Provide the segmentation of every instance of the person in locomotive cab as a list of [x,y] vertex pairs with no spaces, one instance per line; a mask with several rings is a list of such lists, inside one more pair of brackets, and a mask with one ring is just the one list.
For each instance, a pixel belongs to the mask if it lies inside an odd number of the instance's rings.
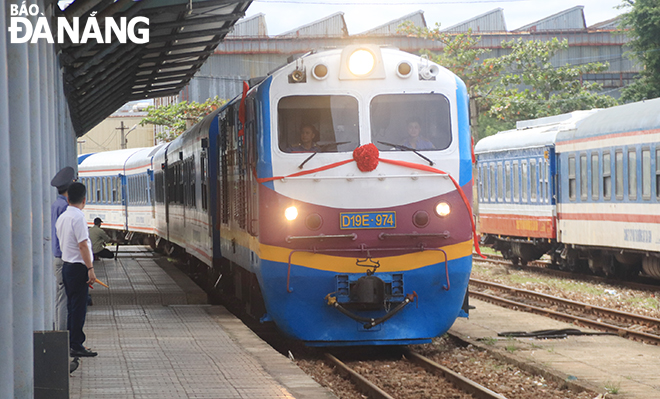
[[418,118],[412,117],[407,120],[407,133],[408,137],[402,142],[402,145],[416,150],[429,150],[436,149],[432,142],[428,140],[421,136],[421,125]]
[[112,259],[114,258],[114,254],[109,250],[105,248],[105,244],[109,242],[117,243],[117,241],[110,238],[105,231],[101,229],[102,219],[98,217],[94,219],[94,226],[89,228],[89,236],[92,243],[92,248],[94,256],[94,260],[98,260],[99,258]]
[[309,124],[305,124],[301,126],[300,133],[300,142],[295,146],[288,148],[286,152],[318,152],[322,149],[316,144],[320,138],[320,135],[318,131],[313,125]]
[[61,247],[63,264],[62,275],[68,302],[68,315],[67,326],[69,331],[70,351],[71,357],[92,357],[98,354],[82,346],[86,339],[83,329],[86,317],[89,287],[96,282],[96,276],[94,271],[92,249],[89,233],[83,210],[86,203],[86,187],[82,183],[74,182],[68,187],[68,199],[69,205],[65,212],[61,214],[56,223],[56,231]]

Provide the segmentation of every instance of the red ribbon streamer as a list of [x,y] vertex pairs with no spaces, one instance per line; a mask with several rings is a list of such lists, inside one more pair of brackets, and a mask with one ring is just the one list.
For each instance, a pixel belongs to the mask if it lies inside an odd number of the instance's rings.
[[[480,256],[485,259],[486,257],[481,254],[478,239],[476,232],[476,228],[472,214],[472,209],[468,199],[464,192],[458,183],[450,174],[438,169],[428,166],[405,161],[391,160],[385,159],[378,157],[378,161],[391,164],[434,173],[445,175],[450,179],[459,193],[470,215],[471,227],[473,234],[473,240],[476,252]],[[330,169],[356,161],[354,158],[334,163],[317,168],[299,172],[286,176],[276,176],[268,178],[256,178],[259,183],[306,175]]]
[[238,137],[242,137],[244,135],[245,123],[245,101],[247,94],[249,90],[249,84],[244,81],[243,84],[243,91],[241,100],[239,105],[239,109],[238,116],[240,123],[240,127],[238,133]]

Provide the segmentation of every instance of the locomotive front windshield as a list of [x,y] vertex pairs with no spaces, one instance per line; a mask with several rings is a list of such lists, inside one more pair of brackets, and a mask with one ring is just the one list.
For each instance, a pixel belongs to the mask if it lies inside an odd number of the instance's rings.
[[280,150],[291,153],[304,152],[350,152],[359,146],[358,101],[354,97],[343,95],[322,95],[320,96],[291,96],[280,99],[278,106],[278,145]]
[[381,151],[440,150],[448,148],[452,141],[450,117],[450,108],[448,99],[440,94],[388,94],[374,97],[370,105],[372,136],[372,141]]

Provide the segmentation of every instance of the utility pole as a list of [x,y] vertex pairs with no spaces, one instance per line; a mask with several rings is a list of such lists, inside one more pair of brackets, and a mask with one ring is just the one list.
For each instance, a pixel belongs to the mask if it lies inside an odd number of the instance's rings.
[[121,130],[120,145],[121,149],[126,149],[126,141],[124,131],[125,130],[130,129],[126,126],[125,126],[123,121],[121,121],[121,125],[118,129],[117,127],[116,130]]

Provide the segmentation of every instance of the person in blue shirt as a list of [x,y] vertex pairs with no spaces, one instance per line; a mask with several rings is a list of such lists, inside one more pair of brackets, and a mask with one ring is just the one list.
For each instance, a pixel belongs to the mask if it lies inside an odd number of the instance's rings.
[[67,330],[67,298],[62,277],[62,268],[63,264],[62,257],[62,253],[56,231],[56,222],[60,215],[65,212],[68,206],[68,188],[73,183],[75,175],[75,170],[70,166],[65,166],[52,178],[50,185],[57,188],[58,194],[56,199],[51,206],[51,233],[52,251],[54,258],[54,272],[56,279],[55,318],[55,330],[63,331]]
[[411,148],[417,150],[429,150],[436,149],[432,142],[425,138],[421,136],[421,125],[418,118],[413,117],[407,120],[407,131],[408,137],[401,143],[403,146]]

